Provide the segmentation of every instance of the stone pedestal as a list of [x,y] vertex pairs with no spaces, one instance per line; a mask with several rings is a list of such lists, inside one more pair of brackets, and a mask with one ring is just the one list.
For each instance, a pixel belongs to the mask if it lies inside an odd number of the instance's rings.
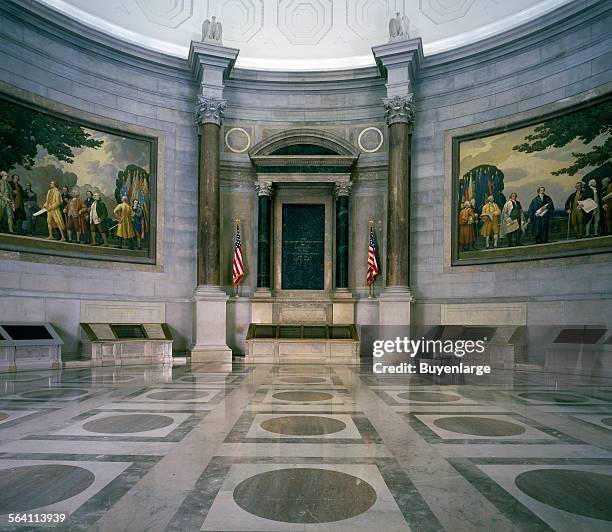
[[332,324],[338,325],[355,324],[355,300],[351,298],[345,299],[335,299],[332,304]]
[[257,294],[251,300],[251,323],[264,324],[273,324],[273,317],[274,301],[270,296],[270,294]]
[[207,362],[232,362],[232,352],[226,344],[226,304],[228,296],[217,287],[198,287],[194,296],[195,304],[194,326],[193,331],[196,342],[190,349],[192,363]]
[[413,302],[413,298],[410,290],[403,288],[385,288],[379,299],[379,325],[383,326],[390,325],[410,325],[411,313],[411,307]]

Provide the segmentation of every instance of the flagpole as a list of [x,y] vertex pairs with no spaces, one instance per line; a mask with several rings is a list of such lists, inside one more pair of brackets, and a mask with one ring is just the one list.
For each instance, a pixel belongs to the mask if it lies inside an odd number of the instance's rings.
[[[234,284],[234,297],[237,298],[239,297],[239,288],[238,284]],[[236,228],[235,237],[234,242],[239,231],[240,219],[235,219]]]
[[[368,299],[372,299],[373,297],[373,285],[375,280],[375,276],[370,283],[368,285],[369,288]],[[369,219],[368,224],[369,222],[369,228],[368,239],[370,239],[370,235],[372,234],[374,225],[374,221]]]

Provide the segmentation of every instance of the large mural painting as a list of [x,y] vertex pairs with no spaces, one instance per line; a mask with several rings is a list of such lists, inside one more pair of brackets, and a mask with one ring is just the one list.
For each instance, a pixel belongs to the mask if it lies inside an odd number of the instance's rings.
[[155,219],[156,197],[155,178],[156,140],[77,122],[0,98],[0,249],[82,258],[129,262],[154,262],[155,253]]
[[453,198],[453,256],[455,264],[499,262],[606,252],[612,249],[612,102],[607,100],[523,126],[482,135],[454,139]]

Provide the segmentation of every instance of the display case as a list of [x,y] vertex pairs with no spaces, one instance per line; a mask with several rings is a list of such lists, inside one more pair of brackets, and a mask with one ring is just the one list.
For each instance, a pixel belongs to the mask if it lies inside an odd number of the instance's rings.
[[59,369],[61,365],[61,352],[63,341],[50,323],[40,322],[29,323],[25,322],[5,322],[0,324],[0,371],[13,371],[33,369]]
[[549,373],[561,373],[612,378],[612,332],[606,326],[572,327],[567,326],[563,328],[551,329],[548,334],[550,340],[544,350],[545,354],[544,369]]
[[81,323],[82,335],[82,358],[90,359],[93,366],[124,365],[153,364],[170,364],[172,360],[172,348],[173,340],[170,329],[166,323],[123,323],[119,324],[109,323]]
[[290,325],[259,324],[251,323],[246,338],[247,350],[246,363],[272,363],[277,364],[290,363],[356,364],[359,360],[359,335],[354,324],[340,325],[306,325],[300,324]]

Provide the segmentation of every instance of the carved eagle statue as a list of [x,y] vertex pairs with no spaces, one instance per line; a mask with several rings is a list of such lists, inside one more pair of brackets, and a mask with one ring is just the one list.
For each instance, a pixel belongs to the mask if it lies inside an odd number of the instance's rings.
[[395,17],[390,19],[389,24],[389,33],[390,39],[395,39],[401,37],[408,38],[409,20],[407,16],[400,16],[400,13],[398,12]]
[[202,28],[202,41],[214,41],[221,42],[222,32],[222,27],[221,23],[216,21],[216,17],[212,15],[211,20],[207,19],[203,21]]

